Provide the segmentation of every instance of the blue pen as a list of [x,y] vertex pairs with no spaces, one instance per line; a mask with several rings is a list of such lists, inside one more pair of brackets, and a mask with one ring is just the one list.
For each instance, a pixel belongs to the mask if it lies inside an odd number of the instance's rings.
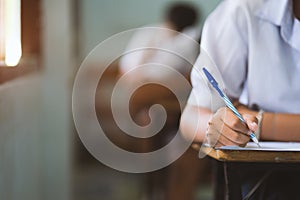
[[[226,105],[240,120],[241,121],[245,124],[246,124],[245,120],[243,119],[241,115],[234,106],[229,99],[222,91],[218,86],[218,84],[217,82],[212,75],[208,72],[206,68],[203,68],[203,71],[209,81],[213,87],[220,95],[224,101]],[[250,136],[251,139],[260,147],[259,143],[254,133],[251,133]]]

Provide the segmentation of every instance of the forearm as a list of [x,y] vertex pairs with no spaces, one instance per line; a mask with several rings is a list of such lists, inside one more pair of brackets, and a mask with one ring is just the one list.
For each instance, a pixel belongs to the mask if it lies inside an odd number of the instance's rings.
[[[262,118],[261,127],[260,140],[264,140],[285,141],[296,141],[300,142],[300,115],[298,114],[273,113],[271,112],[264,112]],[[238,110],[242,113],[246,113],[255,116],[259,113],[258,112],[250,109],[243,105],[239,105]]]
[[182,133],[185,138],[194,139],[195,142],[203,142],[205,138],[207,127],[208,122],[212,115],[211,111],[209,109],[201,108],[195,106],[189,105],[187,105],[183,113],[182,113],[180,125],[180,129]]
[[260,135],[261,140],[266,140],[285,141],[291,141],[300,142],[300,115],[298,114],[291,114],[275,113],[271,113],[265,112],[262,119],[261,126],[261,137]]
[[[260,140],[271,141],[289,141],[300,142],[300,114],[292,114],[276,113],[264,112],[261,124]],[[203,142],[206,136],[206,132],[208,125],[208,121],[211,119],[212,113],[209,109],[188,105],[187,106],[182,114],[180,128],[183,136],[190,139],[194,138],[194,141],[199,142]],[[258,112],[249,109],[244,106],[238,106],[238,110],[243,114],[249,114],[253,116],[256,116]]]

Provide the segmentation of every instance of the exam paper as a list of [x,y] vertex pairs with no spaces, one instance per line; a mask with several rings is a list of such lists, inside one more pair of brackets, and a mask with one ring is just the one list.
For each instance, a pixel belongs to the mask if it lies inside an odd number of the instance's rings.
[[261,148],[257,146],[254,142],[250,142],[245,146],[247,147],[231,146],[224,146],[216,148],[216,149],[225,150],[247,150],[264,151],[300,151],[300,142],[259,142]]

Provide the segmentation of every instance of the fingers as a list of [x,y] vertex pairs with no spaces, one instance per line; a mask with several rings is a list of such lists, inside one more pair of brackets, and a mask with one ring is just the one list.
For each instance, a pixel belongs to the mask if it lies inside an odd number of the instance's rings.
[[254,132],[258,129],[257,121],[258,121],[256,117],[252,115],[246,114],[242,116],[246,123],[246,125],[238,119],[232,111],[225,107],[219,109],[212,117],[208,125],[207,133],[207,137],[208,141],[211,146],[220,146],[229,145],[240,146],[244,146],[248,143],[250,139],[249,134],[250,132]]
[[249,135],[245,134],[241,132],[238,132],[232,129],[225,124],[223,127],[222,131],[222,135],[229,140],[235,144],[244,146],[248,141],[249,143],[250,138]]
[[225,124],[230,127],[234,130],[238,132],[243,132],[241,133],[247,134],[249,131],[248,127],[242,122],[240,120],[231,110],[225,107],[220,109],[219,109],[216,114],[220,117]]
[[227,145],[234,146],[244,146],[249,142],[250,138],[249,136],[244,134],[244,133],[234,131],[220,120],[218,121],[220,122],[213,121],[215,122],[210,122],[209,126],[207,130],[207,137],[209,145],[218,147],[219,146],[229,146]]
[[[227,138],[222,133],[219,138],[218,144],[217,142],[215,146],[215,147],[228,146],[238,146],[245,147],[247,143],[248,142],[242,143],[237,143],[233,142]],[[249,140],[250,139],[246,140],[249,141]]]
[[254,116],[247,114],[243,114],[242,116],[244,120],[245,120],[247,125],[251,132],[255,132],[258,128],[258,119]]

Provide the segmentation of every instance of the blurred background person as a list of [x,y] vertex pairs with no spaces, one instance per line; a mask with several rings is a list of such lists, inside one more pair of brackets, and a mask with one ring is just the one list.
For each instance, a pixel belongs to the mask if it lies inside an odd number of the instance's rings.
[[[184,87],[179,83],[174,80],[175,76],[172,70],[173,69],[180,73],[188,79],[192,67],[199,53],[199,46],[195,44],[200,40],[200,28],[196,26],[199,16],[199,14],[192,4],[179,2],[169,5],[165,11],[164,17],[161,23],[152,24],[136,29],[128,44],[124,54],[120,59],[119,66],[120,76],[126,74],[127,78],[127,84],[136,85],[148,81],[158,82],[162,80],[167,84],[175,84],[178,89],[182,92],[183,97],[189,94],[189,89]],[[136,101],[132,103],[131,107],[134,113],[138,111],[143,107],[152,103],[158,99],[171,97],[169,92],[158,92],[162,89],[152,86],[143,90],[146,92],[135,97]],[[170,70],[164,70],[162,66],[163,65],[173,68]],[[143,67],[142,71],[137,69]]]
[[[192,66],[187,66],[183,59],[178,56],[167,53],[159,49],[167,49],[171,51],[174,49],[181,49],[180,56],[195,61],[198,54],[198,48],[191,44],[191,41],[183,37],[181,33],[182,33],[196,41],[200,41],[200,28],[196,26],[200,14],[192,4],[184,3],[175,3],[170,5],[169,5],[165,12],[163,21],[161,23],[151,24],[137,29],[131,39],[127,47],[127,50],[132,50],[140,48],[145,48],[127,54],[122,57],[120,61],[120,70],[121,74],[131,71],[143,64],[153,62],[157,62],[161,64],[165,64],[177,70],[188,77],[191,67]],[[161,72],[155,66],[146,73],[138,75],[143,79],[160,76]],[[138,79],[133,72],[131,76],[133,80]],[[153,27],[158,29],[153,30],[147,29],[147,27]],[[147,49],[147,47],[154,47],[158,49]]]
[[[147,25],[137,29],[130,40],[124,54],[120,60],[120,76],[127,75],[127,84],[141,86],[133,95],[130,104],[130,109],[133,117],[140,125],[147,125],[150,121],[148,116],[150,107],[155,104],[159,104],[163,105],[167,113],[167,120],[164,127],[152,141],[147,141],[141,144],[142,151],[148,152],[159,148],[169,142],[174,136],[178,130],[181,111],[178,103],[185,103],[191,89],[185,86],[177,77],[173,70],[177,71],[188,81],[190,72],[195,61],[199,53],[200,29],[197,24],[200,14],[193,4],[182,2],[178,2],[169,5],[165,12],[163,21],[160,23]],[[199,160],[195,151],[190,149],[176,162],[160,172],[149,173],[148,192],[148,198],[153,199],[193,199],[197,187],[201,178],[206,174],[208,165],[207,160]],[[162,80],[167,86],[172,86],[178,90],[180,94],[179,100],[169,89],[160,85]],[[142,84],[149,80],[155,84]],[[164,66],[171,67],[167,71]],[[142,68],[142,70],[137,69]]]

